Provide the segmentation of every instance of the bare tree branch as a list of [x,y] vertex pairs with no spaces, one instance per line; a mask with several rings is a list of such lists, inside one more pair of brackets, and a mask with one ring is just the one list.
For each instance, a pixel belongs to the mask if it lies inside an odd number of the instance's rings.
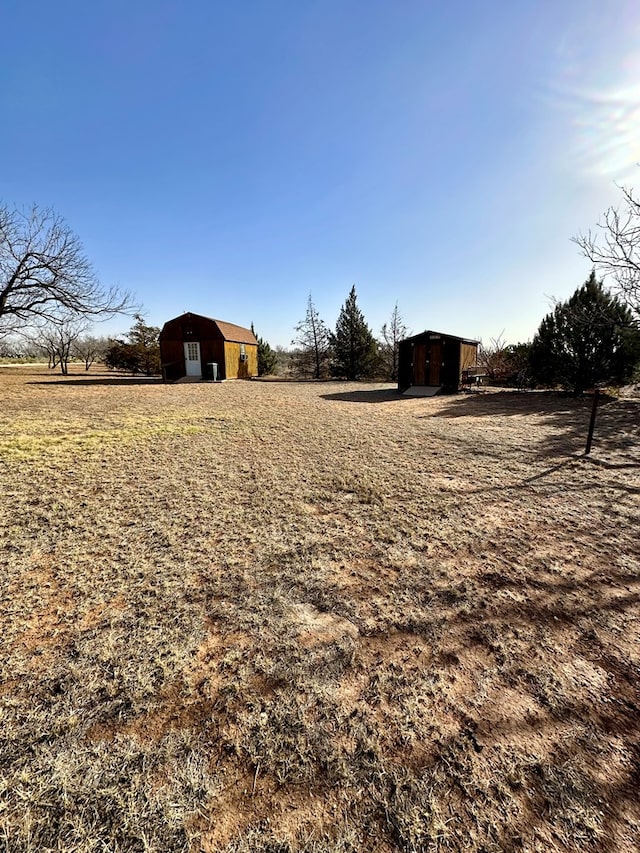
[[29,339],[32,344],[47,355],[50,369],[60,365],[62,375],[68,375],[68,364],[77,341],[88,330],[88,323],[83,318],[73,314],[69,314],[65,317],[60,317],[44,325],[39,326]]
[[610,286],[627,304],[636,315],[640,314],[640,201],[635,197],[633,188],[620,187],[623,198],[620,208],[609,207],[595,231],[590,229],[586,234],[580,234],[572,239],[594,266],[594,270],[604,277],[610,279]]
[[99,319],[105,319],[119,313],[128,313],[135,309],[131,295],[116,288],[106,288],[102,286],[78,239],[62,218],[49,208],[41,209],[35,206],[26,212],[0,205],[0,329],[2,333],[45,322],[60,322],[71,314]]
[[299,322],[295,327],[297,337],[292,340],[292,345],[299,348],[294,358],[297,369],[300,373],[318,379],[328,375],[331,346],[331,339],[330,332],[321,318],[309,294],[305,319]]
[[409,336],[410,332],[399,312],[397,301],[388,323],[383,324],[380,332],[382,339],[380,350],[382,360],[387,377],[391,381],[396,382],[398,378],[399,352],[399,344],[401,340]]
[[85,366],[85,370],[88,371],[94,362],[104,357],[109,345],[109,339],[105,337],[99,337],[92,335],[83,335],[76,340],[73,345],[72,350],[73,355],[81,359]]

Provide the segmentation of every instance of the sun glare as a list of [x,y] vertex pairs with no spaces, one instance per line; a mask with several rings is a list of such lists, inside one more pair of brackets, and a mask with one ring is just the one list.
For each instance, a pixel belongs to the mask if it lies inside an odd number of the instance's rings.
[[593,40],[585,38],[584,26],[565,36],[557,52],[557,63],[550,87],[550,103],[567,123],[567,155],[571,157],[573,164],[591,176],[606,177],[623,182],[635,174],[640,157],[640,53],[636,47],[640,42],[640,17],[630,6],[624,15],[614,21],[589,21],[589,29],[598,27],[599,38],[596,50],[585,47]]

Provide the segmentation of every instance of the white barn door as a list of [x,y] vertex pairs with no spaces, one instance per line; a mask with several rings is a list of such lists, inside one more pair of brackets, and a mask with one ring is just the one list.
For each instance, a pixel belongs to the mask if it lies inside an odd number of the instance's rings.
[[196,376],[200,377],[202,373],[200,353],[200,346],[199,342],[188,341],[184,343],[185,367],[187,376]]

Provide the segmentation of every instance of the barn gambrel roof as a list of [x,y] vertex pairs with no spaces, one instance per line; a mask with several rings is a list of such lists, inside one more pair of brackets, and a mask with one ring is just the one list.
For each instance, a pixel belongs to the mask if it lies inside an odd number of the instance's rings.
[[251,330],[241,326],[231,323],[191,312],[185,312],[185,313],[167,322],[165,326],[176,323],[176,321],[185,320],[188,318],[197,318],[215,324],[224,340],[230,342],[257,345],[258,341]]
[[213,321],[218,327],[226,341],[241,343],[257,345],[258,342],[251,330],[234,324],[214,319]]

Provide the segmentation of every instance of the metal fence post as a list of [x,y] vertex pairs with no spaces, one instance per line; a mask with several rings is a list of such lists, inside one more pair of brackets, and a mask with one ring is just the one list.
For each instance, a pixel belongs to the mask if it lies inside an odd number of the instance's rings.
[[587,442],[585,450],[585,455],[589,454],[591,449],[594,430],[596,419],[596,413],[599,395],[599,389],[595,389],[590,420]]

